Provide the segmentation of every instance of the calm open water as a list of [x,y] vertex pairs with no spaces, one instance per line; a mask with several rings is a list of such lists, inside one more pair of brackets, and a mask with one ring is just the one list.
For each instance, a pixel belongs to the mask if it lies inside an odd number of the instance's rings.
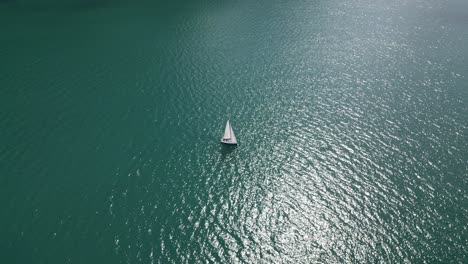
[[[467,0],[328,0],[257,0],[89,1],[0,1],[0,223],[0,263],[330,263],[468,263],[468,4]],[[219,142],[228,116],[240,143],[237,148],[222,147]]]

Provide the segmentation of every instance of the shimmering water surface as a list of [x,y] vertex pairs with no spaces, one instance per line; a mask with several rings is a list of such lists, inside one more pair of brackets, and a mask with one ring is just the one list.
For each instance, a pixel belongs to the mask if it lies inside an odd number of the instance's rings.
[[[0,1],[0,205],[0,263],[353,263],[466,263],[468,259],[468,2],[464,0],[351,0],[256,0],[99,1]],[[230,117],[240,145],[232,148],[219,145],[226,119]]]

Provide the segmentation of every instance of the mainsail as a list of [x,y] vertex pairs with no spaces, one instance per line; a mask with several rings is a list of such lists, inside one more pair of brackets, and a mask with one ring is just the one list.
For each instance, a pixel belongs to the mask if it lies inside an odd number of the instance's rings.
[[224,134],[223,139],[231,139],[232,130],[229,119],[226,124],[225,130]]

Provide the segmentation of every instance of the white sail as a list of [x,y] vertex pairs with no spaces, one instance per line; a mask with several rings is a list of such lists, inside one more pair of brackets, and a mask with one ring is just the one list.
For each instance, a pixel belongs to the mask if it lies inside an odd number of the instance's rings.
[[225,130],[224,134],[223,139],[231,139],[231,132],[232,130],[230,125],[230,121],[228,120],[226,124]]
[[237,144],[237,141],[235,136],[231,125],[229,119],[226,124],[225,131],[223,136],[221,139],[221,143],[228,144]]

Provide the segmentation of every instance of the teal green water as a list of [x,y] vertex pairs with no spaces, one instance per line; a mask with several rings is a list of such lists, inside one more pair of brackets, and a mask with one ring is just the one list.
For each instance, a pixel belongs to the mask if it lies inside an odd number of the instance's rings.
[[[468,2],[462,0],[440,1],[398,0],[311,1],[222,0],[134,1],[75,1],[0,1],[0,205],[0,263],[420,263],[467,263],[468,253]],[[230,118],[240,144],[233,148],[220,145],[226,119]]]

